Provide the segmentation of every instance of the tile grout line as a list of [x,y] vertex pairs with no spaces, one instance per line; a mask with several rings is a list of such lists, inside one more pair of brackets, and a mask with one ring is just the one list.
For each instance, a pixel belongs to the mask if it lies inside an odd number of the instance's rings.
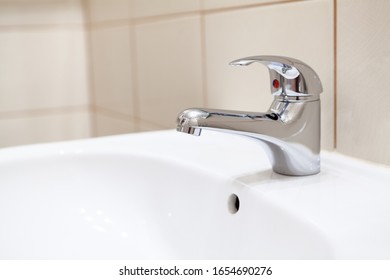
[[134,126],[137,131],[140,130],[140,126],[139,119],[141,118],[140,113],[140,105],[139,88],[138,77],[139,79],[138,68],[139,68],[137,56],[138,51],[137,46],[137,32],[136,25],[134,24],[132,19],[133,15],[133,1],[131,1],[128,8],[129,16],[128,14],[129,20],[129,26],[128,24],[129,32],[129,38],[130,66],[131,71],[129,79],[131,80],[132,94],[132,99],[131,97],[132,102],[133,116],[134,122]]
[[205,15],[222,13],[234,11],[238,11],[247,9],[251,9],[259,7],[272,6],[297,2],[302,2],[308,0],[282,0],[275,2],[270,2],[272,1],[267,2],[252,4],[247,4],[245,5],[228,7],[214,8],[202,10],[201,12],[205,14]]
[[42,24],[32,24],[10,25],[0,25],[0,32],[7,32],[26,31],[47,31],[63,29],[66,30],[84,30],[85,28],[85,24],[88,22],[83,22],[79,23],[64,23]]
[[131,121],[136,118],[135,117],[125,113],[119,112],[113,109],[112,109],[97,105],[94,105],[92,109],[95,114],[102,114],[110,117],[113,118],[119,119],[123,121]]
[[82,0],[83,9],[85,20],[85,24],[84,26],[86,34],[86,45],[87,53],[86,57],[87,61],[88,76],[88,92],[90,112],[90,129],[92,138],[97,136],[97,127],[96,118],[93,111],[93,108],[96,102],[96,95],[94,81],[94,76],[95,78],[94,71],[93,63],[92,40],[92,31],[90,27],[91,18],[90,13],[90,0]]
[[[203,106],[206,107],[208,106],[208,88],[207,67],[207,59],[206,38],[206,30],[205,15],[201,13],[200,18],[200,33],[201,39],[200,37],[201,43],[201,58],[202,66],[201,64],[202,78],[202,98]],[[204,6],[204,0],[200,0],[201,9],[203,10]]]
[[122,121],[134,123],[143,122],[158,127],[162,129],[168,129],[168,128],[156,123],[152,122],[148,120],[144,120],[138,117],[130,115],[120,112],[107,108],[99,106],[93,106],[93,111],[98,114],[104,115],[111,118]]
[[107,28],[126,25],[140,25],[162,21],[175,19],[184,17],[197,16],[205,16],[213,14],[244,10],[245,9],[250,9],[260,7],[279,5],[307,1],[305,0],[283,0],[276,2],[269,2],[229,7],[222,8],[218,8],[204,9],[203,1],[201,0],[201,9],[199,10],[180,12],[138,17],[130,19],[119,19],[100,21],[94,22],[90,22],[92,29],[99,28]]
[[84,105],[78,105],[62,107],[44,108],[30,109],[22,110],[4,111],[0,112],[0,120],[14,119],[19,118],[34,117],[49,116],[49,115],[68,114],[85,112],[89,112],[91,110],[90,105],[86,104]]

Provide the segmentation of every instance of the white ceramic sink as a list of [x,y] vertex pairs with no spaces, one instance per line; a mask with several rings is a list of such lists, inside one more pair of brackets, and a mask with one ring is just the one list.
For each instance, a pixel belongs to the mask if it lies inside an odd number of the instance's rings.
[[207,131],[199,138],[172,131],[161,131],[59,143],[0,149],[0,259],[390,259],[390,172],[388,168],[359,161],[329,152],[322,152],[322,173],[306,177],[287,177],[273,173],[264,151],[255,141],[237,136]]

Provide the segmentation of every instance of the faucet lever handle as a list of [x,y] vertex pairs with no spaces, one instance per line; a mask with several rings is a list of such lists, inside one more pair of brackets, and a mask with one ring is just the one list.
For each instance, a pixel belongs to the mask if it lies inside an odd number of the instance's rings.
[[323,91],[321,82],[317,74],[310,66],[299,60],[293,58],[277,56],[252,56],[235,60],[229,63],[231,65],[246,66],[256,62],[261,63],[268,67],[270,73],[271,89],[272,94],[278,96],[307,96],[318,95]]

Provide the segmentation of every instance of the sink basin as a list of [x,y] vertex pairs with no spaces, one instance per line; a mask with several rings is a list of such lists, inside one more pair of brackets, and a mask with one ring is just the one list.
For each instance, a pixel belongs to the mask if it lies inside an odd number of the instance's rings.
[[322,173],[313,176],[301,177],[289,177],[273,173],[265,153],[255,140],[205,130],[201,137],[193,137],[171,131],[159,131],[56,143],[0,149],[0,259],[390,259],[390,168],[366,163],[331,152],[322,152]]

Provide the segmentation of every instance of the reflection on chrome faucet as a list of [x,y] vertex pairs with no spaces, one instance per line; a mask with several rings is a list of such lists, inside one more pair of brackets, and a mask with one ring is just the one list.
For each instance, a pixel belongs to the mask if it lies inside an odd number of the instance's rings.
[[322,91],[322,85],[317,75],[313,69],[301,61],[292,58],[273,56],[256,56],[235,60],[229,64],[245,66],[258,61],[269,68],[271,85],[271,90],[274,96],[274,100],[267,112],[262,113],[207,109],[203,108],[191,108],[180,113],[177,119],[177,131],[199,136],[202,129],[208,129],[237,134],[257,139],[265,147],[274,171],[281,174],[296,176],[317,174],[320,170],[320,99],[319,95]]

